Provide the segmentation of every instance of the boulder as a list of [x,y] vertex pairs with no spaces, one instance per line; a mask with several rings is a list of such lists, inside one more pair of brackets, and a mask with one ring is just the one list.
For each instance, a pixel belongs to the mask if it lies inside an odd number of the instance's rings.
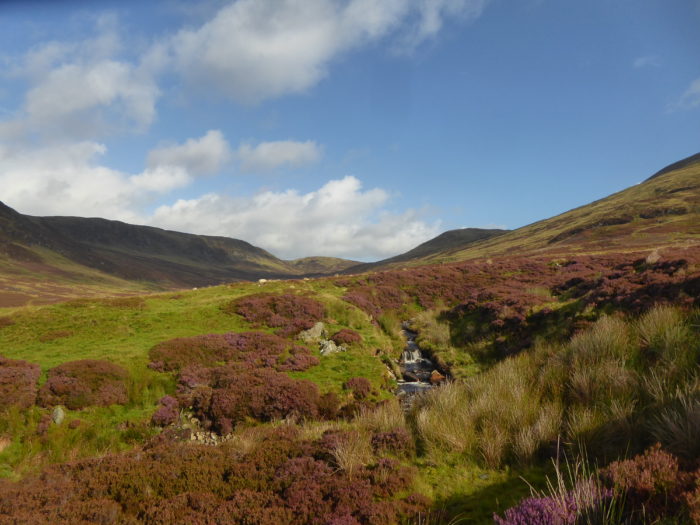
[[346,351],[346,347],[343,345],[337,345],[334,341],[325,339],[320,341],[319,346],[321,355],[324,356],[339,352]]
[[56,406],[53,410],[51,417],[53,422],[58,425],[62,423],[65,418],[65,413],[64,409],[60,406]]
[[436,370],[433,370],[430,376],[429,381],[431,385],[436,385],[441,383],[445,381],[446,377]]
[[307,330],[305,330],[299,333],[298,338],[304,342],[308,343],[313,342],[319,341],[328,337],[328,333],[323,322],[316,322],[314,326]]
[[405,371],[402,375],[404,381],[409,382],[420,382],[420,378],[414,373],[409,371]]

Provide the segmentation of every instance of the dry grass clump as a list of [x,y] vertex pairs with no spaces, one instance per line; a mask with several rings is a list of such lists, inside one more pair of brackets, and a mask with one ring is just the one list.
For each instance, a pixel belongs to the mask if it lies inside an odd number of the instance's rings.
[[[605,316],[562,346],[537,344],[528,352],[500,361],[489,370],[476,376],[432,390],[419,400],[412,415],[417,432],[428,454],[459,453],[495,468],[512,461],[526,464],[562,437],[569,447],[585,449],[593,457],[611,458],[627,452],[641,451],[653,441],[659,441],[680,457],[700,457],[700,383],[689,365],[691,360],[697,368],[699,338],[693,334],[688,315],[669,307],[655,307],[637,321]],[[643,351],[652,346],[660,350],[656,352]],[[675,396],[669,394],[684,385]]]
[[373,462],[374,456],[369,433],[362,431],[352,430],[341,434],[331,451],[331,453],[338,468],[351,476],[361,468],[368,465]]
[[662,444],[664,448],[678,456],[687,460],[697,460],[700,456],[700,389],[693,392],[679,392],[675,401],[664,408],[654,417],[650,419],[649,428],[652,436]]
[[372,407],[366,406],[362,406],[355,417],[354,422],[362,428],[372,432],[389,432],[397,428],[404,428],[406,424],[404,413],[397,399],[391,399]]

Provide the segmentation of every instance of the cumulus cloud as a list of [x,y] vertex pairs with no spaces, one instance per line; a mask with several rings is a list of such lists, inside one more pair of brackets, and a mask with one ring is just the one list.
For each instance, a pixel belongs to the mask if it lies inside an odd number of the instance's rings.
[[236,157],[240,162],[240,170],[245,173],[255,173],[268,172],[280,167],[285,166],[296,168],[315,163],[321,158],[322,148],[314,141],[301,142],[288,140],[284,141],[263,142],[254,146],[247,143],[241,144],[236,153]]
[[692,109],[700,107],[700,78],[694,80],[682,96],[676,105],[680,109]]
[[[234,196],[211,193],[192,199],[171,200],[170,192],[190,186],[195,181],[182,165],[153,164],[135,175],[108,168],[99,163],[107,148],[99,143],[86,141],[72,144],[23,151],[0,145],[0,184],[3,201],[21,212],[36,215],[72,215],[122,220],[130,223],[147,224],[193,233],[227,236],[242,239],[269,250],[279,256],[289,258],[318,254],[370,260],[382,258],[404,252],[438,233],[438,223],[428,224],[413,210],[396,213],[385,211],[391,197],[385,190],[378,188],[363,190],[360,180],[352,176],[328,182],[315,191],[304,193],[291,189],[284,191],[264,191],[252,196]],[[171,202],[157,207],[154,213],[147,210],[161,202]]]
[[149,168],[138,174],[129,174],[100,165],[99,159],[106,151],[105,145],[95,142],[85,141],[66,145],[38,148],[28,151],[15,148],[0,148],[0,184],[3,201],[23,212],[36,215],[61,215],[96,216],[142,223],[148,218],[140,211],[158,196],[188,185],[192,179],[186,171],[178,167],[161,167]]
[[[48,42],[30,50],[6,73],[12,76],[27,79],[28,87],[23,105],[12,118],[0,123],[0,136],[6,139],[18,139],[32,135],[69,140],[93,139],[116,128],[134,127],[138,130],[146,129],[156,117],[155,105],[160,93],[154,75],[155,67],[151,64],[133,64],[117,57],[123,48],[113,17],[106,16],[97,20],[97,37],[75,42]],[[154,46],[154,50],[144,56],[151,60],[158,46]]]
[[381,258],[403,252],[436,235],[439,224],[426,224],[416,212],[411,210],[396,214],[383,211],[390,195],[382,189],[363,190],[361,182],[351,175],[339,180],[331,180],[316,191],[305,193],[289,190],[280,192],[266,191],[249,198],[237,198],[215,194],[208,194],[195,199],[183,200],[157,208],[151,221],[155,225],[176,230],[228,236],[246,240],[264,248],[281,257],[292,258],[316,254],[367,259]]
[[475,18],[480,15],[488,0],[352,0],[239,0],[221,8],[212,19],[199,27],[180,31],[171,41],[174,62],[181,73],[192,82],[216,87],[224,94],[238,101],[251,104],[285,94],[304,92],[324,78],[331,60],[346,51],[381,39],[395,32],[402,46],[411,48],[437,33],[449,17]]
[[231,155],[229,145],[220,130],[210,130],[200,138],[187,140],[184,144],[158,148],[149,152],[147,162],[148,168],[153,169],[167,167],[181,168],[194,175],[201,175],[215,173],[228,161]]

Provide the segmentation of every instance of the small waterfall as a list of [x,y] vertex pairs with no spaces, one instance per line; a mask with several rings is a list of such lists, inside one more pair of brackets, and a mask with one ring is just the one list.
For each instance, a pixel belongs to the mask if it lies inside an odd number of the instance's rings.
[[429,382],[431,374],[435,368],[434,363],[424,355],[422,351],[416,342],[417,333],[412,331],[408,327],[408,323],[404,321],[403,326],[402,333],[406,341],[406,346],[403,351],[399,362],[402,374],[402,378],[398,380],[398,385],[397,394],[401,396],[407,396],[432,388],[433,385]]

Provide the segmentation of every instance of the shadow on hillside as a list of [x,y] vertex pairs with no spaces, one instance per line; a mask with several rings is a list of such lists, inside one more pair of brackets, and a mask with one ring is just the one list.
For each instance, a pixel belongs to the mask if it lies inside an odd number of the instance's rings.
[[447,498],[436,500],[434,508],[442,510],[445,514],[443,518],[444,524],[454,520],[458,523],[471,524],[492,524],[494,513],[501,514],[507,509],[515,505],[521,500],[531,495],[530,484],[537,490],[543,490],[546,486],[546,473],[540,468],[533,468],[520,472],[515,472],[505,481],[489,485],[479,490],[466,494],[454,494]]

